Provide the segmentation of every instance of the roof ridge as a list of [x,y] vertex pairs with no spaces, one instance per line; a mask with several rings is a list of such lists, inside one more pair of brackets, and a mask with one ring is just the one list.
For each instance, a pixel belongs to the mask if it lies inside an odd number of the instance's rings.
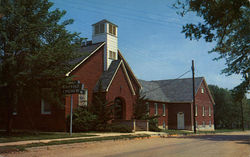
[[[177,79],[171,79],[157,80],[150,80],[150,81],[139,79],[138,80],[150,82],[154,82],[163,81],[178,80],[182,80],[193,79],[191,78],[181,78]],[[195,77],[195,79],[204,78],[203,76],[201,77]]]

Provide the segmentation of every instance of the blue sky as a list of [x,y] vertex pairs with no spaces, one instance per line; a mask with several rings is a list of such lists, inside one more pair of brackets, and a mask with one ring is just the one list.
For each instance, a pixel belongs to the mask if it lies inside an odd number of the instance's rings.
[[[199,77],[202,76],[206,78],[207,83],[217,85],[220,87],[231,89],[241,82],[241,76],[237,75],[225,76],[225,74],[221,74],[221,70],[226,67],[224,66],[225,60],[213,61],[213,58],[219,56],[215,53],[209,55],[207,51],[211,50],[214,45],[213,43],[207,43],[203,40],[197,41],[190,41],[189,39],[185,39],[185,35],[181,33],[182,27],[185,23],[199,21],[200,19],[194,15],[189,15],[183,18],[176,14],[176,10],[171,8],[172,4],[176,1],[172,0],[107,0],[52,0],[54,3],[53,9],[58,8],[68,11],[65,17],[67,19],[71,18],[75,20],[74,24],[68,26],[68,30],[81,33],[81,37],[86,37],[91,41],[92,29],[91,25],[103,19],[106,19],[118,25],[118,46],[134,72],[138,79],[151,80],[174,79],[178,77],[182,74],[191,69],[191,63],[193,58],[195,61],[195,75]],[[185,78],[192,76],[191,71],[182,77]]]

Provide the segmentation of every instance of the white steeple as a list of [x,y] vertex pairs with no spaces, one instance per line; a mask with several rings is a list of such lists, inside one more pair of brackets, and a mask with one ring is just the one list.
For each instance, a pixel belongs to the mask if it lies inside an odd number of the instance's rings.
[[104,49],[104,70],[106,71],[109,67],[112,61],[118,59],[118,37],[117,39],[118,33],[118,29],[117,31],[118,26],[104,19],[92,25],[92,43],[104,42],[106,43]]

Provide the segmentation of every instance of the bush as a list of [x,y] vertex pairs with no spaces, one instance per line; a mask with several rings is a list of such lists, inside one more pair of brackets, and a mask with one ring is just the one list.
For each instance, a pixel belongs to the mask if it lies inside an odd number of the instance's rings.
[[[73,132],[91,131],[93,131],[95,126],[95,122],[97,118],[95,117],[97,116],[88,111],[86,107],[80,107],[75,110],[74,109],[72,120],[72,128]],[[70,114],[67,118],[67,119],[68,129],[70,125]]]
[[132,128],[126,125],[122,124],[111,124],[109,127],[111,132],[115,132],[126,133],[130,133],[134,130]]
[[149,130],[152,131],[159,132],[162,130],[158,128],[158,117],[150,117],[149,120]]

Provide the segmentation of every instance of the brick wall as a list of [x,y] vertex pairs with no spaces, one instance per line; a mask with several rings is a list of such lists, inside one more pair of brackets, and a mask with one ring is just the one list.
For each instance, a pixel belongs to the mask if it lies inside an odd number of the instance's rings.
[[[88,105],[91,104],[93,97],[93,90],[96,84],[103,72],[103,58],[104,46],[102,46],[102,47],[83,63],[70,75],[72,75],[76,76],[72,79],[76,80],[80,80],[79,81],[84,84],[84,88],[88,90]],[[66,117],[69,113],[70,115],[70,96],[67,96],[66,98],[65,113]],[[78,102],[78,94],[74,94],[73,96],[74,108],[77,108]]]
[[[149,104],[149,109],[150,107],[149,114],[150,116],[154,116],[157,114],[155,114],[156,112],[155,103],[157,103],[158,114],[156,115],[159,116],[158,121],[158,125],[159,127],[163,127],[163,123],[165,122],[166,129],[168,126],[168,118],[169,112],[167,103],[165,103],[154,101],[150,101],[148,102]],[[163,110],[163,104],[165,104],[165,116],[162,114],[164,113]]]
[[169,103],[168,106],[169,113],[168,116],[169,114],[169,119],[168,128],[171,129],[177,129],[177,116],[178,112],[183,112],[184,114],[184,121],[185,129],[188,130],[192,130],[192,126],[191,111],[191,104],[189,103]]
[[[196,118],[197,124],[200,129],[205,129],[202,127],[204,123],[206,128],[207,127],[208,127],[211,121],[212,128],[214,124],[214,113],[212,100],[210,96],[209,95],[208,89],[204,81],[203,81],[199,89],[196,94],[196,104],[198,108],[197,109],[197,114]],[[211,116],[209,116],[209,106],[211,109]],[[203,115],[203,105],[205,110],[204,117]],[[204,93],[202,93],[202,88],[204,91]]]
[[133,105],[135,98],[135,96],[133,95],[131,90],[129,86],[129,83],[126,77],[123,69],[122,66],[120,66],[111,84],[107,93],[106,97],[108,101],[113,101],[118,97],[124,100],[125,105],[123,109],[123,119],[128,120],[129,120],[132,118],[133,112]]

